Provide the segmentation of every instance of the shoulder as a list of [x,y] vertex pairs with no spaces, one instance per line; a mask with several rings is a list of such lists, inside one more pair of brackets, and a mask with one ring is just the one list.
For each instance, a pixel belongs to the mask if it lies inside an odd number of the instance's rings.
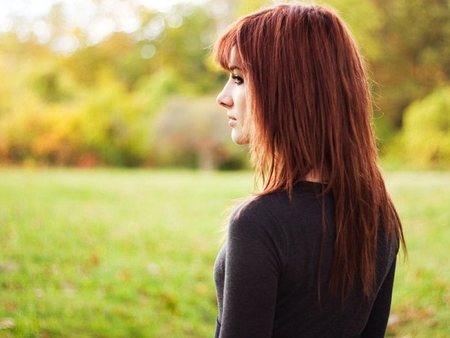
[[239,227],[251,228],[253,230],[260,229],[269,230],[273,230],[274,226],[278,227],[284,227],[290,224],[293,219],[300,220],[310,219],[314,215],[321,212],[321,204],[318,197],[321,192],[322,186],[308,182],[304,182],[296,186],[291,197],[286,191],[276,192],[255,197],[242,203],[236,208],[231,217],[230,228]]
[[246,238],[251,237],[251,240],[255,240],[258,237],[265,236],[271,236],[270,234],[278,225],[276,214],[284,204],[289,202],[286,197],[286,201],[279,193],[253,197],[241,203],[234,211],[231,215],[229,224],[228,233],[229,238]]
[[317,234],[322,232],[323,218],[325,216],[329,225],[333,224],[334,214],[334,205],[331,193],[323,194],[323,192],[326,187],[322,184],[307,182],[302,182],[295,186],[291,197],[287,192],[278,192],[260,196],[242,204],[237,208],[230,219],[229,230],[229,235],[238,237],[261,236],[282,239],[289,242],[294,237],[304,239],[312,236],[315,238]]
[[282,229],[283,225],[277,217],[274,211],[281,203],[280,196],[270,194],[246,201],[237,207],[230,220],[228,229],[227,248],[227,259],[230,263],[247,264],[253,267],[261,262],[267,269],[267,262],[271,262],[270,266],[276,267],[274,271],[278,269],[285,256],[284,250],[286,241]]
[[279,193],[273,193],[265,195],[253,197],[245,201],[238,206],[233,213],[231,218],[232,222],[236,222],[240,223],[247,222],[253,220],[258,220],[262,218],[266,218],[272,215],[278,210],[279,210],[288,204],[289,200],[286,193],[281,192]]
[[[320,205],[320,197],[325,187],[321,184],[310,182],[301,182],[295,186],[291,196],[285,191],[276,192],[264,195],[258,196],[244,202],[237,207],[233,214],[233,218],[250,219],[258,219],[258,217],[276,217],[284,215],[287,213],[301,213],[310,211]],[[330,193],[324,197],[328,201],[331,197]],[[328,202],[326,205],[331,206]]]

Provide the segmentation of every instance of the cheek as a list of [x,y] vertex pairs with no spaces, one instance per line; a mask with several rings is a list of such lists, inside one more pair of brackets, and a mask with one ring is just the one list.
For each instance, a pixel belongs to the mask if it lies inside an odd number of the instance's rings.
[[248,120],[249,116],[249,111],[247,99],[245,93],[241,93],[238,99],[239,105],[239,110],[241,117],[244,121]]
[[243,106],[243,108],[241,116],[241,122],[240,124],[241,128],[240,130],[241,140],[240,144],[248,144],[253,126],[253,120],[252,116],[250,112],[246,106]]

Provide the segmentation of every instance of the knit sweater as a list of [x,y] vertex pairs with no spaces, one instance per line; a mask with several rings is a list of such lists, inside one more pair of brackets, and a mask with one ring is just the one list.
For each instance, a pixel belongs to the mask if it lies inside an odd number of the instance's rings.
[[397,245],[386,241],[384,235],[379,235],[376,290],[372,298],[363,295],[361,283],[355,282],[355,287],[344,300],[329,293],[328,284],[333,258],[333,250],[335,235],[333,199],[329,193],[324,200],[326,223],[323,240],[322,204],[316,196],[323,190],[323,184],[303,182],[295,186],[291,201],[285,192],[274,193],[260,197],[243,207],[236,218],[237,209],[231,218],[227,240],[217,256],[214,272],[218,303],[218,315],[215,333],[215,338],[262,338],[266,337],[283,338],[306,337],[384,337],[389,315],[395,268]]

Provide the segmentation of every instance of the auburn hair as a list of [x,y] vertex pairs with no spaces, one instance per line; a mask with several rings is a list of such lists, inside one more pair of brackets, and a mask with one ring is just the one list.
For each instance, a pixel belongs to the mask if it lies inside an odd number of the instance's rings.
[[376,144],[371,122],[372,112],[372,101],[362,59],[355,41],[343,20],[332,10],[326,7],[312,4],[289,3],[266,8],[245,16],[233,24],[217,41],[214,47],[214,58],[224,69],[229,70],[230,55],[233,47],[245,74],[249,91],[250,136],[250,147],[257,178],[261,178],[262,188],[257,197],[278,191],[286,191],[291,195],[294,184],[304,180],[309,172],[314,171],[326,182],[324,194],[331,191],[334,201],[336,234],[332,269],[329,284],[334,293],[346,294],[352,289],[357,278],[362,282],[364,294],[371,295],[375,290],[377,250],[379,227],[384,227],[383,233],[397,243],[405,244],[400,220],[388,194],[377,162],[378,158]]

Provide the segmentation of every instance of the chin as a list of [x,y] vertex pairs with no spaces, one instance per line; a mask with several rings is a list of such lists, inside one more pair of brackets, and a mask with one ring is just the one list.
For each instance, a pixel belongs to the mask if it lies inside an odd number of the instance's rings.
[[231,135],[233,136],[231,137],[233,142],[238,145],[244,145],[249,143],[245,141],[247,140],[246,139],[240,136],[235,135]]
[[246,135],[244,135],[241,133],[236,132],[236,130],[233,130],[231,136],[232,139],[235,144],[240,145],[245,145],[249,144],[249,137]]
[[240,145],[248,145],[249,143],[249,141],[245,139],[233,139],[235,138],[232,139],[235,144]]

